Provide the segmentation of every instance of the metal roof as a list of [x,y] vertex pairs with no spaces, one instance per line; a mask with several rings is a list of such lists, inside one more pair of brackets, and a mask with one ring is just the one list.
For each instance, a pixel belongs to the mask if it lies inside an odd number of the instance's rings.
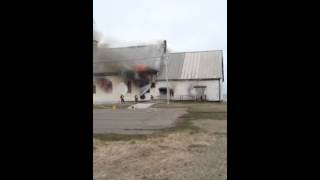
[[96,59],[94,60],[95,68],[94,72],[113,72],[118,70],[125,69],[129,70],[133,69],[136,65],[143,64],[147,65],[150,68],[159,71],[160,69],[160,61],[163,50],[162,46],[161,45],[156,45],[134,46],[130,47],[112,48],[98,48],[97,53]]
[[[219,78],[223,78],[223,61],[222,50],[217,50],[213,51],[206,51],[192,52],[172,53],[168,54],[168,79],[174,79],[178,80],[187,79],[206,79]],[[166,80],[166,73],[164,64],[162,64],[160,70],[159,77],[158,75],[158,80]]]

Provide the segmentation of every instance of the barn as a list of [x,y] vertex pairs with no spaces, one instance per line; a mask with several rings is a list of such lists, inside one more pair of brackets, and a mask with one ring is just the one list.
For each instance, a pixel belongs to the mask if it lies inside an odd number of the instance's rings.
[[222,50],[189,52],[166,53],[162,44],[114,48],[99,48],[94,41],[94,49],[93,66],[94,70],[93,101],[94,104],[110,103],[119,102],[122,93],[127,101],[134,101],[134,97],[138,96],[140,101],[149,101],[152,95],[156,99],[166,99],[168,93],[171,100],[193,100],[216,101],[222,101],[222,97],[223,67],[223,59]]
[[[177,100],[195,100],[218,101],[222,101],[222,84],[224,80],[223,65],[223,54],[222,50],[214,50],[212,51],[182,52],[168,54],[168,83],[169,89],[170,99]],[[159,75],[157,77],[157,81],[156,85],[157,91],[156,97],[160,99],[166,99],[167,88],[166,75],[165,65],[163,64],[160,69]]]

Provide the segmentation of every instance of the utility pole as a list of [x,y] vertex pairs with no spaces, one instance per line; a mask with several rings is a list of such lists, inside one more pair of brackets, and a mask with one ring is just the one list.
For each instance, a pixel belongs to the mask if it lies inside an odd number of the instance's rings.
[[168,75],[168,57],[169,56],[165,55],[165,59],[166,73],[166,79],[167,93],[167,104],[169,104],[170,95],[169,92],[170,94],[169,90],[170,92],[169,88]]
[[165,69],[166,73],[165,74],[166,78],[166,82],[167,90],[166,89],[167,93],[167,104],[169,104],[170,95],[169,92],[170,94],[169,90],[170,92],[169,88],[168,75],[168,63],[167,48],[167,43],[165,39],[164,42],[164,49],[163,53],[164,52],[162,56],[162,58],[164,61],[165,65]]

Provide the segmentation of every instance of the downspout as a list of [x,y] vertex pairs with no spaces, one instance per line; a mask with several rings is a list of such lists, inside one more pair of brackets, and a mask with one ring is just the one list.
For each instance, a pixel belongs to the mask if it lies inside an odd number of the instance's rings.
[[222,82],[224,82],[224,69],[223,56],[222,57]]
[[[223,61],[224,63],[223,58],[223,53],[222,55],[222,82],[224,82],[224,64]],[[219,80],[219,100],[221,103],[221,83],[220,85],[221,81],[221,77]]]
[[221,84],[221,79],[219,79],[219,100],[221,103],[221,85],[220,82]]

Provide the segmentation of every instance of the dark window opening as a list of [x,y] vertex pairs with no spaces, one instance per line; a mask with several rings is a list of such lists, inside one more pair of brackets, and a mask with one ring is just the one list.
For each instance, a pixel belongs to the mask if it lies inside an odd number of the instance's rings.
[[[160,95],[167,95],[167,88],[159,88]],[[171,89],[169,90],[170,96],[174,96],[174,91],[175,90]]]
[[93,94],[96,94],[96,87],[97,86],[93,85]]
[[132,91],[132,82],[130,81],[127,82],[128,93],[131,93]]
[[108,93],[111,93],[112,91],[112,83],[109,79],[103,78],[98,78],[97,81],[98,86],[103,90]]
[[167,93],[167,88],[159,88],[159,91],[161,95],[166,95]]
[[155,82],[152,82],[151,84],[151,88],[155,88]]

